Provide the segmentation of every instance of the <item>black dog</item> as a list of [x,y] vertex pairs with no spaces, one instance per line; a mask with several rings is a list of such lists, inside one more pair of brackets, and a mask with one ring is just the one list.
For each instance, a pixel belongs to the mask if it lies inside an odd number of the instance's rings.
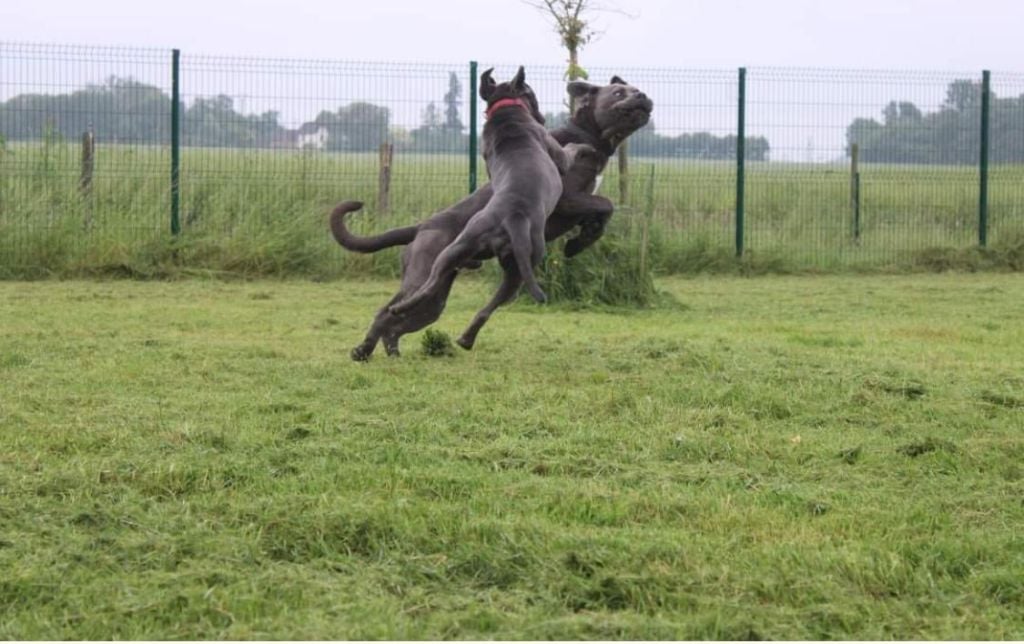
[[[613,211],[611,202],[603,197],[591,194],[597,177],[620,142],[648,122],[653,105],[650,98],[615,75],[608,86],[597,86],[579,81],[570,82],[567,89],[577,100],[575,112],[567,125],[550,132],[561,145],[572,143],[589,144],[596,149],[598,163],[572,164],[562,183],[567,187],[584,186],[579,192],[566,190],[545,225],[545,240],[550,241],[579,226],[581,233],[567,242],[565,251],[568,256],[577,254],[598,239]],[[363,342],[352,350],[352,359],[367,360],[382,339],[389,355],[397,355],[399,337],[428,326],[440,317],[456,274],[452,272],[445,276],[435,298],[425,300],[401,317],[391,314],[388,307],[417,291],[426,279],[438,254],[457,237],[471,217],[485,206],[494,193],[489,183],[448,208],[415,225],[394,229],[373,237],[360,237],[350,234],[344,223],[344,216],[363,207],[359,201],[341,202],[330,215],[330,227],[335,240],[348,250],[367,253],[406,243],[402,256],[402,283],[399,291],[377,314]],[[483,256],[466,263],[462,268],[477,267]]]
[[542,260],[545,251],[544,230],[546,219],[555,207],[562,192],[561,176],[567,169],[568,161],[565,151],[543,126],[544,120],[534,95],[525,82],[525,68],[521,67],[511,82],[495,84],[490,69],[481,74],[479,94],[487,102],[486,121],[482,136],[482,149],[493,192],[488,204],[471,218],[456,239],[440,253],[432,266],[430,276],[416,293],[390,307],[392,313],[398,315],[416,307],[419,302],[435,296],[445,276],[467,261],[486,253],[496,255],[504,270],[504,279],[493,301],[476,317],[489,316],[493,309],[516,294],[523,283],[538,302],[545,302],[547,298],[536,281],[533,269]]

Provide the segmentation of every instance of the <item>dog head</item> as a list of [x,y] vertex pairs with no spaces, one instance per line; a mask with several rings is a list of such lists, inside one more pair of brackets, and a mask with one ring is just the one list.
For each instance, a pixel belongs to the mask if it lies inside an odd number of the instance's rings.
[[496,83],[492,77],[493,68],[487,70],[482,73],[480,79],[479,95],[487,104],[487,115],[490,116],[492,108],[499,107],[498,102],[507,100],[509,104],[517,102],[526,109],[538,123],[544,124],[545,120],[539,109],[539,105],[533,90],[525,81],[525,71],[521,65],[511,82]]
[[583,81],[573,81],[567,84],[567,91],[575,100],[575,108],[572,119],[575,124],[608,142],[614,148],[631,134],[648,123],[653,109],[653,101],[637,88],[627,83],[618,76],[613,76],[609,85],[599,86]]

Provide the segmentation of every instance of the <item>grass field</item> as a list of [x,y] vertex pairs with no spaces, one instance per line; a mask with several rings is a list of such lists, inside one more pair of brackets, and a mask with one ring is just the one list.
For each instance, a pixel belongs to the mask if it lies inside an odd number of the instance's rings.
[[[346,358],[375,310],[392,292],[394,282],[0,282],[0,637],[8,639],[346,638],[1021,639],[1024,631],[1024,280],[1014,274],[661,279],[657,285],[674,299],[651,311],[585,310],[518,304],[495,315],[473,352],[432,359],[419,352],[419,334],[405,338],[403,357],[356,364]],[[486,281],[460,281],[439,328],[454,336],[490,291]]]
[[[390,215],[377,213],[377,159],[372,154],[186,148],[182,154],[181,213],[183,236],[173,248],[170,241],[169,149],[100,145],[91,192],[79,191],[79,152],[75,146],[56,142],[45,145],[13,144],[0,150],[0,277],[34,277],[42,275],[165,274],[181,267],[256,275],[356,275],[392,273],[396,262],[393,253],[369,258],[340,253],[326,232],[325,213],[342,198],[366,201],[366,213],[352,219],[355,231],[370,232],[415,222],[467,194],[467,158],[456,155],[399,155],[394,162]],[[978,171],[972,167],[862,165],[860,235],[854,239],[849,174],[841,165],[777,163],[752,163],[747,166],[745,244],[749,256],[762,265],[789,271],[905,268],[937,249],[965,249],[978,244]],[[735,269],[735,169],[730,163],[633,158],[627,192],[621,193],[617,162],[610,163],[600,191],[618,203],[616,233],[638,244],[649,203],[649,254],[657,271],[668,273]],[[1024,256],[1024,165],[993,165],[990,180],[989,245]]]

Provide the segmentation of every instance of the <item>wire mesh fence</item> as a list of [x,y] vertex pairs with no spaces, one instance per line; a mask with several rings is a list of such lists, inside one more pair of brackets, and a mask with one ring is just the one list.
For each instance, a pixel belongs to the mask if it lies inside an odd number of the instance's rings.
[[[324,214],[337,200],[357,198],[367,205],[352,227],[364,233],[417,221],[463,197],[474,183],[473,166],[485,182],[482,161],[470,157],[483,119],[477,117],[470,63],[372,63],[203,56],[159,50],[0,43],[0,275],[125,263],[144,253],[182,253],[181,245],[192,242],[186,261],[253,270],[334,270],[393,262],[393,256],[364,259],[339,251],[326,233]],[[625,162],[610,162],[599,190],[618,204],[614,234],[636,236],[640,212],[654,265],[665,271],[699,269],[708,256],[750,255],[775,258],[791,268],[898,265],[931,248],[968,248],[980,244],[1020,244],[1024,230],[1024,74],[920,72],[750,68],[741,83],[739,70],[593,68],[589,78],[601,85],[617,74],[653,98],[653,122],[629,138]],[[563,68],[527,64],[527,77],[552,128],[569,118]],[[493,66],[498,79],[511,78],[516,64],[480,62],[477,72]],[[174,216],[179,248],[167,250]],[[177,190],[171,188],[173,159],[179,159]]]
[[1024,236],[1024,73],[993,72],[991,84],[992,96],[990,133],[991,139],[989,192],[988,199],[988,241],[995,245],[1007,245],[1019,243]]
[[[766,133],[772,143],[772,162],[751,169],[748,196],[749,247],[757,249],[800,253],[799,263],[828,264],[892,262],[917,249],[932,247],[964,247],[977,240],[978,179],[977,172],[980,118],[957,118],[945,104],[947,88],[963,76],[923,72],[884,72],[780,69],[752,70],[748,97],[748,129]],[[853,147],[857,147],[857,168],[853,163]],[[981,78],[967,78],[973,87]]]
[[81,248],[100,238],[107,247],[143,246],[164,234],[169,206],[169,130],[170,126],[168,52],[142,49],[0,44],[0,272],[16,272],[38,265],[61,264],[78,256]]

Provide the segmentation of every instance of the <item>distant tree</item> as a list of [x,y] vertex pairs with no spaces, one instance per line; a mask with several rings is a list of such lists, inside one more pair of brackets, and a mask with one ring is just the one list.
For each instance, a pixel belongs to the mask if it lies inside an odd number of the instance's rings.
[[445,129],[450,132],[455,133],[460,133],[464,129],[459,114],[459,108],[461,104],[462,86],[455,72],[450,72],[449,81],[449,91],[444,95],[445,111]]
[[183,137],[185,145],[216,147],[250,147],[255,145],[256,137],[249,127],[244,116],[235,111],[233,99],[225,94],[207,98],[198,97],[185,112],[183,119]]
[[457,106],[454,112],[450,109],[453,104],[452,100],[461,91],[456,78],[454,84],[450,82],[449,91],[445,96],[445,102],[448,106],[444,119],[434,101],[429,102],[423,110],[421,118],[421,125],[410,132],[410,142],[407,149],[419,152],[439,153],[444,152],[463,152],[468,144],[468,136],[462,133],[463,127],[458,117]]
[[370,151],[378,149],[380,145],[388,140],[390,121],[390,109],[365,102],[356,102],[340,107],[334,112],[322,111],[313,122],[327,129],[328,135],[326,148],[333,151]]
[[[676,136],[665,136],[657,133],[653,121],[630,136],[630,150],[633,155],[647,157],[664,157],[709,160],[729,160],[737,158],[737,137],[730,135],[720,137],[707,132],[683,133]],[[771,146],[764,137],[747,137],[745,141],[744,158],[751,161],[767,161]]]
[[[938,111],[925,114],[912,103],[892,101],[882,110],[883,122],[859,117],[847,127],[847,150],[855,143],[859,146],[861,159],[866,162],[931,164],[973,164],[978,162],[980,139],[981,85],[974,80],[958,79],[948,85],[944,103]],[[994,162],[1024,162],[1024,97],[1001,99],[992,94],[990,98],[990,159]]]
[[439,112],[435,103],[432,101],[426,105],[422,114],[422,128],[430,130],[435,130],[440,128],[441,122],[441,118]]
[[268,111],[256,116],[252,116],[248,117],[254,131],[255,146],[262,148],[271,147],[279,138],[284,129],[280,124],[280,113],[276,111]]
[[899,118],[906,122],[915,123],[920,123],[924,117],[922,113],[912,102],[899,102]]
[[1024,163],[1024,93],[1016,98],[1010,98],[993,101],[990,130],[994,133],[990,154],[990,160],[995,163]]
[[359,151],[366,151],[377,150],[381,143],[386,142],[390,123],[390,112],[388,108],[364,102],[355,102],[339,110],[339,116],[347,125],[350,132],[348,149]]
[[980,83],[966,79],[954,80],[948,87],[946,97],[943,107],[947,109],[963,112],[970,108],[980,106],[982,89]]
[[894,125],[912,123],[919,123],[923,116],[920,110],[912,102],[901,102],[891,101],[883,110],[883,114],[884,120],[887,125]]
[[421,115],[421,125],[410,132],[412,142],[410,147],[414,150],[424,152],[441,152],[444,146],[441,124],[441,118],[435,103],[431,101],[424,108]]
[[70,93],[56,95],[22,94],[0,103],[0,133],[12,140],[38,139],[44,136],[44,132],[66,139],[76,139],[85,131],[91,127],[99,141],[116,142],[149,143],[165,142],[169,137],[170,98],[158,88],[141,83],[133,79],[112,76],[102,84],[88,86]]

